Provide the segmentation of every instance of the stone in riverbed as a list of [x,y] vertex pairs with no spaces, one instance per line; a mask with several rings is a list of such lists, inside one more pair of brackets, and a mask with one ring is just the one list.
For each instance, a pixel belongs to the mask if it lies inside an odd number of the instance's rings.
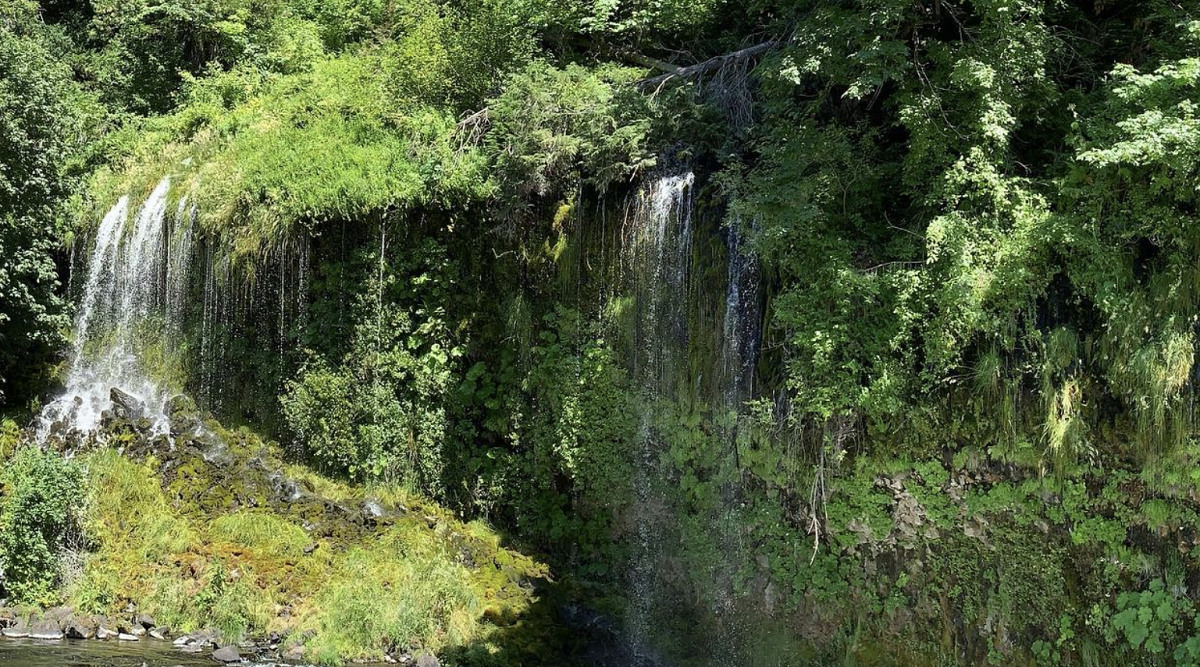
[[216,661],[222,663],[232,663],[241,661],[241,657],[235,646],[226,646],[216,650],[211,654],[211,658]]
[[154,627],[148,630],[148,634],[153,638],[159,640],[165,640],[169,632],[167,628],[163,627]]
[[52,621],[43,621],[33,626],[29,632],[29,637],[33,639],[44,640],[62,640],[63,634],[58,624]]
[[145,614],[139,614],[134,619],[134,624],[139,625],[145,629],[149,630],[157,625],[154,618]]
[[67,637],[75,639],[90,639],[96,636],[96,628],[94,624],[86,618],[78,618],[68,622],[65,632]]
[[28,629],[22,625],[18,625],[1,629],[0,630],[0,636],[8,638],[27,638],[29,635]]
[[136,635],[125,633],[119,633],[116,638],[120,641],[140,641],[140,637]]
[[178,646],[183,646],[190,643],[191,639],[188,635],[184,635],[177,638],[173,641],[173,645]]
[[114,630],[102,623],[98,627],[96,631],[96,638],[103,640],[115,638],[119,637],[119,631]]
[[416,659],[416,667],[440,667],[440,664],[437,658],[433,654],[427,653],[423,653]]

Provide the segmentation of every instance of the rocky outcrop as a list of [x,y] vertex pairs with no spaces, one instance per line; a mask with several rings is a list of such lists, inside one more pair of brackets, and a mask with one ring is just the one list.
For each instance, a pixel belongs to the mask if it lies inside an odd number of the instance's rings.
[[112,402],[112,416],[118,419],[130,421],[140,420],[145,414],[145,404],[138,398],[114,386],[110,391],[110,399]]

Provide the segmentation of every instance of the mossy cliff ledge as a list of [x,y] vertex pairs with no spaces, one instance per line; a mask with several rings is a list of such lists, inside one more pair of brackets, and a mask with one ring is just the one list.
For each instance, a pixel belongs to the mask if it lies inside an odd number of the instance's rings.
[[240,657],[335,664],[353,660],[433,664],[497,664],[517,660],[524,649],[511,639],[550,582],[547,566],[501,545],[501,537],[480,521],[465,523],[441,507],[398,488],[355,486],[327,479],[305,468],[283,463],[279,447],[247,431],[230,431],[202,417],[189,398],[178,396],[165,403],[169,432],[156,434],[144,404],[114,387],[113,408],[102,416],[100,430],[85,436],[55,426],[43,447],[8,429],[11,439],[0,453],[13,452],[0,478],[0,522],[27,545],[5,539],[7,563],[22,563],[13,553],[45,551],[45,562],[9,568],[0,582],[13,598],[0,612],[0,627],[6,637],[82,638],[174,641],[181,650],[235,660]]

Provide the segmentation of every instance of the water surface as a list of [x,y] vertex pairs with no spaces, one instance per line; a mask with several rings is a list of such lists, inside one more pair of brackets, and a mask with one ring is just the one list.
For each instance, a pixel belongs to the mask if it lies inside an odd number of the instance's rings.
[[135,642],[63,640],[59,641],[17,640],[5,639],[0,641],[0,664],[4,667],[143,667],[218,667],[208,656],[208,652],[197,654],[184,653],[168,642],[155,642],[147,641]]

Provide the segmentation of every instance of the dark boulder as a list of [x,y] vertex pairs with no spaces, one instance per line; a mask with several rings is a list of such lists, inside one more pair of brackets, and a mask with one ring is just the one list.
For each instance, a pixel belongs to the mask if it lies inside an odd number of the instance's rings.
[[112,413],[114,417],[118,419],[132,422],[138,420],[143,417],[145,410],[144,403],[136,397],[123,391],[119,388],[113,387],[110,391],[110,399],[113,404]]
[[164,406],[163,412],[169,423],[171,435],[175,437],[195,438],[202,433],[204,429],[200,411],[195,403],[190,397],[180,394],[169,399]]

